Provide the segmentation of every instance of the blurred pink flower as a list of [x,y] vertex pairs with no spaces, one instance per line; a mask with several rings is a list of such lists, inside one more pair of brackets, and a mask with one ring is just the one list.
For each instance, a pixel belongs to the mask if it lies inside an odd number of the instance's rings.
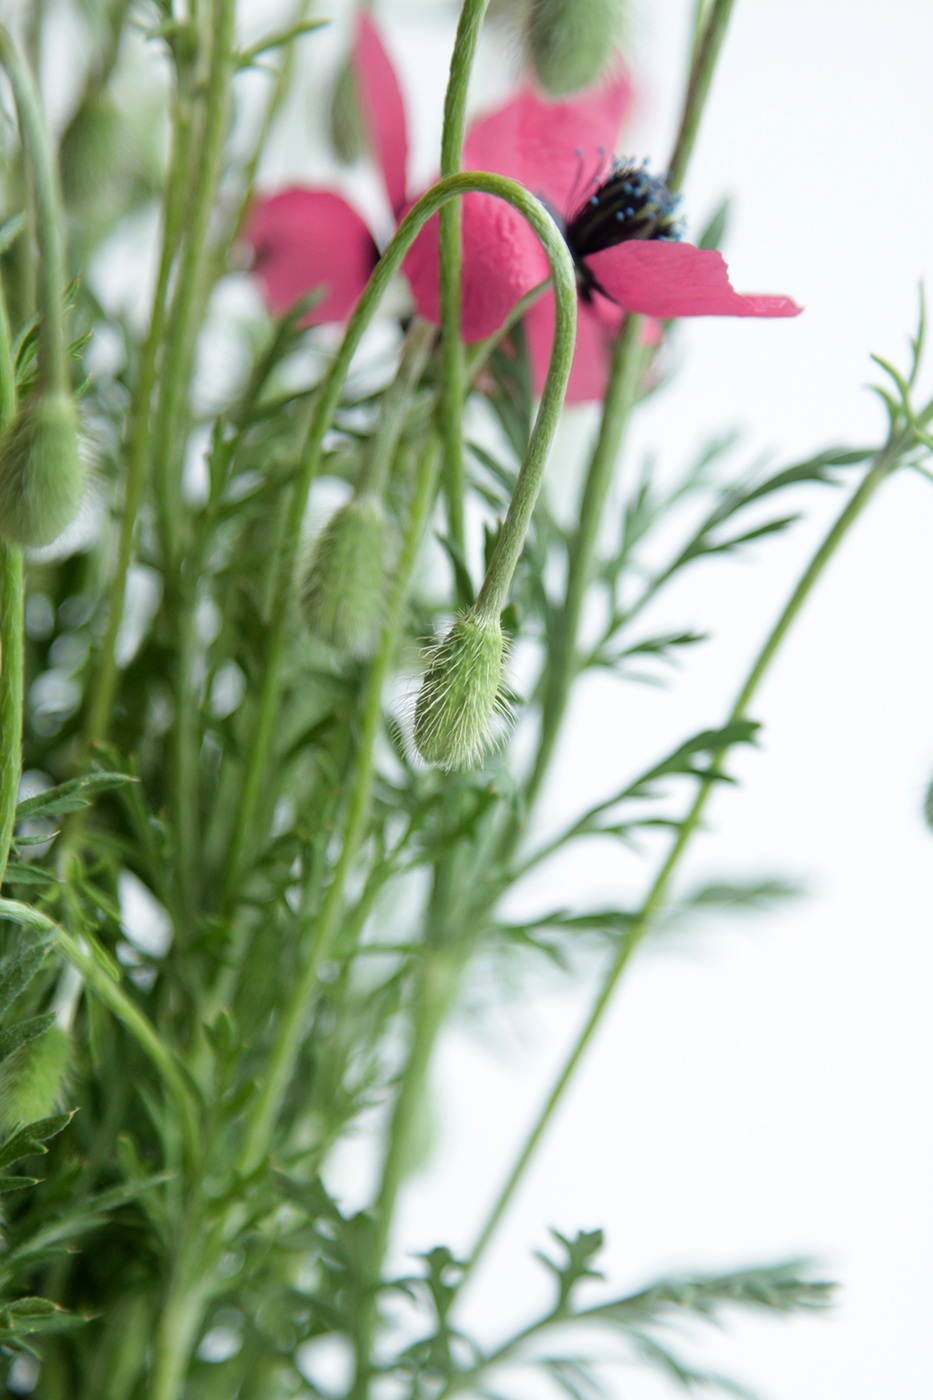
[[[580,296],[577,341],[568,394],[569,403],[600,399],[606,386],[610,349],[627,310],[661,320],[687,316],[786,317],[800,312],[788,297],[743,296],[733,291],[722,255],[680,242],[675,201],[662,181],[641,167],[608,159],[633,98],[629,76],[620,70],[609,80],[566,101],[551,104],[527,86],[496,112],[470,125],[465,143],[463,168],[507,175],[541,198],[561,226],[577,267]],[[294,188],[257,203],[247,229],[270,307],[278,313],[324,282],[328,293],[307,319],[316,322],[345,319],[362,290],[377,257],[372,235],[355,210],[333,192]],[[463,198],[462,334],[466,342],[481,341],[497,331],[522,297],[549,277],[544,250],[522,217],[510,205],[489,195],[471,194]],[[393,214],[397,219],[412,201],[406,197],[407,136],[404,107],[397,78],[373,22],[363,14],[358,22],[353,58],[363,115]],[[402,264],[419,314],[436,324],[439,319],[438,237],[436,216],[419,236]],[[553,337],[553,294],[546,290],[525,316],[525,330],[537,389],[544,383]],[[648,327],[648,339],[657,339],[658,327]]]

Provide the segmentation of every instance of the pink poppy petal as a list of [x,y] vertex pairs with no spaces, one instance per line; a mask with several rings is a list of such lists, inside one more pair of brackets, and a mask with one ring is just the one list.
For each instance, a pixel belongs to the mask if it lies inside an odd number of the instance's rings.
[[[549,275],[549,266],[541,245],[521,215],[505,202],[488,195],[468,194],[463,198],[462,335],[467,344],[484,339],[497,331],[521,297]],[[439,286],[438,219],[434,217],[418,237],[402,264],[420,316],[439,324]]]
[[731,286],[727,266],[720,253],[674,242],[632,240],[586,257],[586,266],[604,292],[626,310],[665,319],[690,316],[782,317],[797,316],[802,309],[787,297],[739,295]]
[[354,69],[357,76],[363,117],[376,160],[380,168],[392,211],[398,216],[406,201],[406,176],[408,152],[407,126],[403,98],[395,71],[376,26],[367,13],[361,12],[358,18],[354,48]]
[[261,281],[270,310],[276,315],[286,312],[301,298],[318,289],[326,289],[325,295],[310,311],[304,324],[317,324],[342,321],[349,316],[380,255],[371,235],[359,214],[338,195],[325,191],[294,187],[254,203],[246,225],[245,240],[254,252],[254,270]]
[[544,199],[560,217],[569,218],[583,199],[591,179],[604,175],[622,124],[632,105],[633,90],[629,76],[622,69],[611,78],[572,99],[551,103],[528,87],[503,107],[470,127],[464,149],[464,168],[490,171],[510,176]]
[[[624,312],[604,298],[597,296],[590,301],[579,300],[576,341],[573,361],[565,402],[570,405],[602,400],[608,380],[611,346],[624,318]],[[529,310],[524,319],[524,324],[535,392],[541,394],[549,365],[554,332],[554,293],[548,289]]]

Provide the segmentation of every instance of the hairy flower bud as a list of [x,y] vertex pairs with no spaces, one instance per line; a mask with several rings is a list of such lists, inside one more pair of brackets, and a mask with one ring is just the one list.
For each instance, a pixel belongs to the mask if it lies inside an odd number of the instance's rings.
[[52,1025],[38,1037],[18,1047],[0,1063],[0,1133],[7,1135],[18,1125],[37,1121],[48,1116],[59,1107],[71,1056],[71,1044],[69,1034],[59,1026]]
[[605,75],[613,60],[620,40],[623,20],[623,0],[531,0],[527,34],[527,43],[535,73],[545,91],[555,97],[561,97],[589,86]]
[[469,769],[477,765],[494,742],[496,723],[509,715],[504,685],[508,647],[498,620],[470,612],[458,619],[434,652],[416,703],[413,739],[422,758],[447,770]]
[[83,476],[78,450],[77,415],[73,398],[64,392],[41,392],[21,406],[0,445],[0,536],[9,542],[24,547],[45,545],[58,537],[75,516],[81,499]]
[[381,500],[368,493],[353,498],[333,516],[316,541],[303,591],[304,612],[311,630],[345,656],[363,659],[375,649],[383,619],[385,602],[387,522]]
[[357,80],[351,63],[348,58],[340,65],[332,92],[329,116],[329,131],[332,148],[340,161],[348,165],[360,159],[364,155],[366,147],[366,133],[360,104]]

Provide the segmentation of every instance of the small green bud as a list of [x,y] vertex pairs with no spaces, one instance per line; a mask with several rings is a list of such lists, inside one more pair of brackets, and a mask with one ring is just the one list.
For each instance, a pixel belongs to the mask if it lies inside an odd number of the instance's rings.
[[21,406],[0,445],[0,536],[10,543],[25,547],[45,545],[57,538],[77,514],[83,487],[83,474],[78,452],[77,415],[73,399],[62,392],[41,392]]
[[305,616],[312,631],[330,644],[344,656],[362,659],[372,654],[378,641],[385,610],[387,522],[381,500],[366,493],[354,497],[333,516],[316,541],[303,591]]
[[339,68],[332,93],[329,117],[329,126],[331,145],[338,159],[344,164],[350,165],[362,158],[366,149],[366,130],[360,105],[357,81],[351,62],[348,57]]
[[0,1133],[7,1135],[19,1124],[31,1123],[46,1117],[59,1108],[71,1057],[71,1044],[69,1034],[59,1026],[53,1025],[38,1037],[18,1047],[0,1063]]
[[423,759],[450,771],[476,767],[494,742],[497,723],[508,716],[510,710],[503,690],[508,648],[498,619],[467,613],[459,618],[435,650],[416,703],[413,739]]
[[532,0],[528,24],[527,43],[535,73],[542,87],[551,96],[562,97],[593,84],[605,75],[616,54],[623,26],[624,0]]

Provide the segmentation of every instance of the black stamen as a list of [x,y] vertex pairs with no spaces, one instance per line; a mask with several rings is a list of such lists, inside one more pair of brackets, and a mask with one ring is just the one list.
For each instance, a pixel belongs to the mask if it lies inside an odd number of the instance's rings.
[[650,174],[644,164],[637,166],[629,160],[616,160],[607,177],[580,206],[565,225],[565,237],[577,267],[581,296],[587,301],[597,287],[595,279],[583,261],[587,256],[632,239],[678,241],[682,232],[676,213],[680,198],[670,192],[662,178]]

